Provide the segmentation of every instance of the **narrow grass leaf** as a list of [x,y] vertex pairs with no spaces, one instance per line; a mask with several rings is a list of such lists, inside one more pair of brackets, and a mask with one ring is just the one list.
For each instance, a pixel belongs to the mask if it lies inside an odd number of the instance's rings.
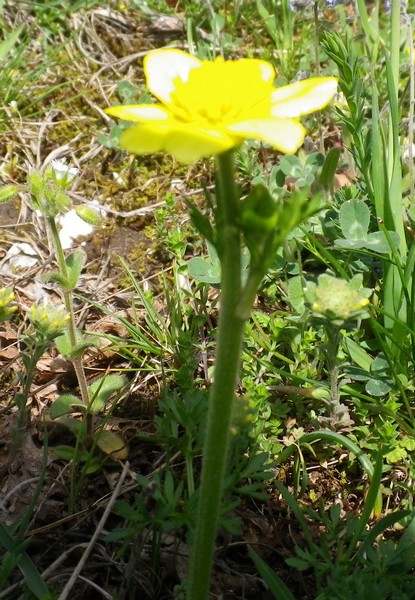
[[[24,576],[26,585],[38,600],[44,600],[51,597],[49,590],[39,573],[32,559],[23,551],[18,551],[15,556],[16,564]],[[11,553],[15,552],[15,545],[16,543],[4,525],[0,522],[0,542],[6,550]]]
[[16,44],[21,33],[23,29],[23,25],[14,30],[7,36],[5,40],[0,43],[0,61],[3,61]]
[[271,568],[263,559],[259,557],[251,547],[248,547],[248,551],[253,561],[258,572],[274,596],[275,600],[295,600],[295,598],[289,589],[283,581]]

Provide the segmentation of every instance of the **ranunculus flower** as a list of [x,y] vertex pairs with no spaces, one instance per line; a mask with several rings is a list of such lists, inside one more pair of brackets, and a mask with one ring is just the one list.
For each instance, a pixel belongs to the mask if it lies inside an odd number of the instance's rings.
[[332,77],[306,79],[280,88],[274,88],[275,70],[270,63],[257,59],[222,60],[221,56],[212,61],[201,60],[182,51],[174,49],[161,49],[149,53],[144,60],[144,69],[148,88],[160,102],[155,104],[141,104],[110,107],[106,112],[113,116],[139,123],[125,130],[120,139],[121,146],[132,153],[144,154],[167,150],[180,162],[190,163],[206,156],[215,155],[236,147],[245,139],[255,139],[266,143],[286,154],[294,153],[302,143],[306,133],[304,128],[297,120],[300,116],[323,108],[329,103],[336,91],[337,81]]

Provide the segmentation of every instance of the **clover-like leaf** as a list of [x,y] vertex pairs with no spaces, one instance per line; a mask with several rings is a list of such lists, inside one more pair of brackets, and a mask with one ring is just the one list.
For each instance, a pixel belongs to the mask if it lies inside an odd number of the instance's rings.
[[[365,248],[384,254],[391,252],[390,244],[386,235],[382,232],[374,232],[367,235],[364,245]],[[397,249],[399,246],[399,236],[396,232],[390,231],[388,234],[391,242]]]
[[366,383],[365,388],[367,394],[377,397],[385,396],[391,389],[391,385],[386,380],[382,379],[378,379],[372,378]]
[[366,237],[368,231],[370,218],[370,210],[364,201],[354,199],[344,202],[342,205],[339,212],[339,221],[342,233],[346,240],[361,240]]
[[220,284],[221,278],[221,268],[218,255],[213,245],[207,242],[209,257],[205,259],[201,257],[194,257],[188,261],[188,274],[197,281],[204,283],[208,283],[212,285],[216,285]]
[[209,260],[201,257],[194,257],[188,261],[188,270],[189,276],[198,281],[203,283],[207,283],[215,285],[219,284],[221,280],[221,275],[220,266],[219,268]]

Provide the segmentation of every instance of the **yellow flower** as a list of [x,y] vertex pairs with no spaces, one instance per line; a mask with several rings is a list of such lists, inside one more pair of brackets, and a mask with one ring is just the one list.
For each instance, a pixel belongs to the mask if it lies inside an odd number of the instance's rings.
[[223,60],[220,56],[213,61],[202,61],[182,51],[173,49],[161,49],[149,53],[144,60],[144,69],[148,88],[160,102],[155,104],[142,104],[111,107],[105,111],[112,116],[140,123],[129,128],[123,132],[120,142],[122,147],[131,152],[141,154],[165,151],[171,153],[179,162],[190,163],[202,157],[218,154],[238,146],[245,139],[255,139],[266,143],[286,154],[294,153],[303,142],[306,133],[304,128],[297,120],[300,116],[323,108],[329,103],[336,91],[337,81],[332,77],[306,79],[280,88],[274,88],[275,71],[270,63],[257,59]]

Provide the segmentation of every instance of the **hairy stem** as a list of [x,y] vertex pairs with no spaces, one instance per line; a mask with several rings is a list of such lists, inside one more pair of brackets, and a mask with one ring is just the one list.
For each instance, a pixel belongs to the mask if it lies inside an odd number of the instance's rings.
[[226,469],[230,427],[237,380],[239,369],[242,342],[246,320],[237,315],[237,308],[241,293],[241,235],[237,225],[237,219],[239,198],[234,179],[233,156],[231,151],[218,156],[217,169],[217,214],[218,248],[222,271],[220,312],[214,380],[209,399],[209,410],[203,457],[203,461],[196,529],[190,559],[188,590],[188,600],[204,600],[208,598],[209,582],[219,518],[224,476]]

